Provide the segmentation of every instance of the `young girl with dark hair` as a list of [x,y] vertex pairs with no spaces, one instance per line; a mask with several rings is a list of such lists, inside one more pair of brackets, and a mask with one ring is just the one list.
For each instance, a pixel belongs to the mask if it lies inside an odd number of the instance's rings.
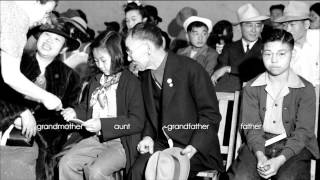
[[145,115],[140,82],[133,74],[124,68],[124,63],[121,45],[121,35],[114,31],[106,31],[98,36],[91,45],[90,62],[99,70],[97,74],[92,77],[83,95],[83,99],[78,107],[74,108],[68,108],[62,111],[62,114],[67,121],[71,120],[75,118],[86,120],[82,125],[92,135],[82,140],[63,156],[59,164],[59,180],[70,179],[83,179],[83,175],[89,179],[106,179],[111,178],[113,173],[125,167],[126,173],[134,161],[137,154],[136,147],[140,139],[140,133],[144,127]]

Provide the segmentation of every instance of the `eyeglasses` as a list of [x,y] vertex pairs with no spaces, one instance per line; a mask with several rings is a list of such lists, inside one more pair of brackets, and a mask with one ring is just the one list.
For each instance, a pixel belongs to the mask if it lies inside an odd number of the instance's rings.
[[[130,50],[127,46],[126,52],[128,56],[132,57],[133,51],[133,50]],[[141,44],[135,48],[134,47],[135,50],[134,51],[136,51],[142,47],[144,47],[142,46],[146,44],[144,43]]]

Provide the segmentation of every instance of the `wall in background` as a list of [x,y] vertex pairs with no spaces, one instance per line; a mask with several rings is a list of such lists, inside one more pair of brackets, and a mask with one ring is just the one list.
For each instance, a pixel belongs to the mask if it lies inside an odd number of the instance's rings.
[[[232,22],[236,22],[237,20],[236,13],[235,13],[238,8],[245,3],[251,3],[255,5],[259,11],[263,14],[269,14],[269,9],[270,5],[282,3],[282,4],[287,5],[289,1],[179,1],[175,0],[171,1],[152,1],[144,0],[143,3],[153,5],[158,8],[158,12],[160,17],[162,17],[163,21],[159,26],[164,30],[167,31],[168,24],[173,20],[180,9],[187,6],[192,7],[198,11],[198,15],[201,16],[206,17],[212,20],[214,25],[218,21],[224,19],[228,20]],[[69,8],[78,9],[82,9],[86,13],[89,22],[89,26],[96,31],[105,29],[103,22],[108,21],[117,21],[120,23],[124,17],[123,6],[128,1],[122,0],[117,1],[59,1],[59,4],[57,8],[57,11],[61,12],[65,11]],[[234,38],[236,39],[240,38],[240,34],[239,27],[235,25],[234,30]],[[316,2],[314,1],[306,1],[310,5]]]

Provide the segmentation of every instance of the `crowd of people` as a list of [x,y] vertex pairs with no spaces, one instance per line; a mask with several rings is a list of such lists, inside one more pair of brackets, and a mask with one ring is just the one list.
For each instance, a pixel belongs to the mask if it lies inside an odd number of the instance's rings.
[[[197,10],[189,7],[182,8],[177,15],[175,24],[170,24],[167,31],[157,26],[166,19],[159,17],[157,7],[138,1],[128,1],[123,8],[123,22],[104,22],[106,29],[97,33],[89,27],[86,14],[80,9],[69,9],[64,12],[54,11],[59,0],[33,0],[29,1],[1,1],[0,51],[0,179],[6,180],[17,179],[58,180],[85,179],[95,180],[114,179],[121,170],[124,179],[132,180],[153,179],[166,180],[187,179],[191,180],[202,179],[196,175],[201,171],[217,170],[222,180],[257,180],[261,179],[294,180],[310,180],[310,160],[320,158],[319,147],[315,134],[316,98],[315,87],[320,85],[320,1],[310,5],[300,1],[289,1],[287,5],[279,4],[272,5],[269,10],[270,15],[262,15],[252,3],[243,3],[234,14],[239,18],[235,24],[223,19],[215,24],[208,18],[199,16]],[[221,118],[216,92],[241,92],[241,103],[238,123],[260,128],[239,128],[243,143],[229,169],[225,169],[218,139],[218,131]],[[233,41],[233,26],[240,26],[241,38]],[[281,140],[266,147],[266,141],[282,136]]]

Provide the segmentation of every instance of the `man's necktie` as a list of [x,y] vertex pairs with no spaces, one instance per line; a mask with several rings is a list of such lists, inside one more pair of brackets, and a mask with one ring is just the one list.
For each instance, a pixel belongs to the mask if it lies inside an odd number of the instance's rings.
[[249,44],[247,44],[246,49],[246,53],[248,53],[250,49],[249,46]]

